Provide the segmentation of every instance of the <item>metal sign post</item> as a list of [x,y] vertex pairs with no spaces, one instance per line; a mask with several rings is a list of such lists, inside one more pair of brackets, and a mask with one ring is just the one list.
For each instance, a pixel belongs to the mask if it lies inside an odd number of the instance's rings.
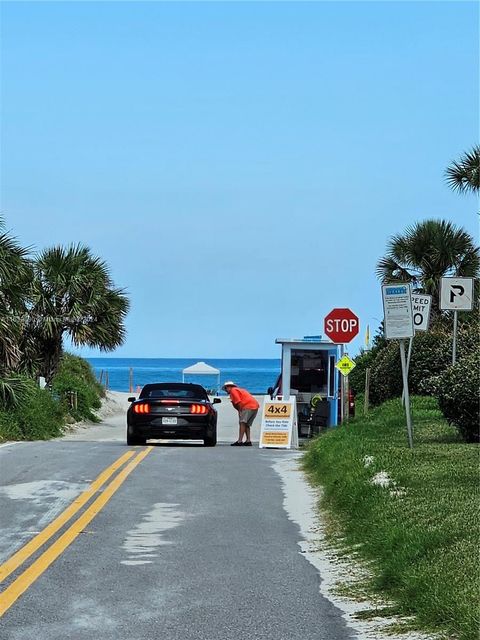
[[[413,337],[409,338],[409,343],[407,355],[407,361],[406,365],[407,371],[407,377],[409,373],[410,362],[413,344]],[[403,389],[402,393],[402,397],[401,402],[402,400],[402,406],[404,406],[405,402],[405,389]]]
[[452,364],[456,364],[457,329],[458,321],[458,311],[473,311],[474,278],[454,277],[442,277],[440,284],[440,310],[454,310],[453,333],[452,356]]
[[[341,354],[343,358],[345,351],[345,344],[350,342],[358,335],[360,327],[360,322],[358,317],[348,308],[335,308],[324,318],[324,330],[326,335],[336,344],[341,344]],[[348,383],[343,375],[341,376],[340,385],[341,403],[340,401],[341,415],[341,423],[348,418]]]
[[408,373],[405,352],[405,339],[414,337],[414,327],[411,288],[410,284],[398,283],[398,284],[382,285],[382,294],[384,310],[384,320],[385,336],[387,340],[396,339],[400,339],[400,352],[406,416],[408,443],[410,448],[413,448],[413,436],[410,401],[408,386]]
[[406,412],[407,432],[409,447],[413,449],[413,433],[411,420],[410,403],[408,384],[408,374],[406,362],[405,351],[405,341],[400,339],[400,353],[402,369],[402,373],[404,393]]
[[355,361],[350,358],[347,353],[344,353],[340,359],[335,365],[335,366],[342,375],[342,398],[341,402],[342,414],[342,421],[348,421],[349,415],[349,391],[348,374],[354,369],[356,365]]
[[[340,397],[341,399],[340,404],[341,420],[341,424],[343,424],[345,417],[345,406],[344,402],[345,392],[345,379],[343,375],[340,375]],[[341,346],[341,357],[343,358],[345,351],[345,347],[343,343]]]
[[456,362],[456,352],[457,340],[458,318],[458,312],[456,309],[454,312],[453,333],[452,355],[452,364],[454,365]]

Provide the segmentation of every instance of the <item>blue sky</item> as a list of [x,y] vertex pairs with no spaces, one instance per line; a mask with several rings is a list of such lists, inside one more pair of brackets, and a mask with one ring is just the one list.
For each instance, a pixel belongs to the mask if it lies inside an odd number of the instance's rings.
[[279,357],[274,338],[323,333],[323,317],[334,307],[350,307],[374,329],[382,313],[380,289],[373,271],[389,237],[414,222],[428,217],[448,218],[477,236],[477,201],[451,193],[442,178],[446,165],[475,143],[478,136],[478,7],[476,3],[448,2],[183,3],[3,2],[2,7],[2,159],[1,208],[8,225],[22,242],[40,249],[56,244],[85,243],[109,263],[116,285],[126,287],[131,297],[127,342],[112,355],[138,357]]

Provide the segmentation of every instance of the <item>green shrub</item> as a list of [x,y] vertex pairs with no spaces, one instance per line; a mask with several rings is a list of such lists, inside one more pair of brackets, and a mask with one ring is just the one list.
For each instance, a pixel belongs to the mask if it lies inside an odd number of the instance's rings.
[[65,412],[60,402],[54,398],[49,389],[40,389],[33,380],[32,383],[32,390],[27,400],[12,411],[12,417],[17,424],[23,440],[47,439],[61,436],[64,423]]
[[[64,354],[61,360],[59,369],[52,382],[52,390],[62,401],[72,417],[78,420],[87,419],[93,421],[98,421],[98,419],[92,411],[101,407],[101,398],[104,394],[103,388],[98,382],[88,362],[81,358],[70,354]],[[67,392],[75,391],[77,395],[77,409],[69,408],[67,401]]]
[[0,410],[0,438],[7,440],[27,440],[46,439],[61,436],[65,413],[61,404],[48,389],[40,389],[34,379],[24,378],[22,381],[24,390],[21,400],[14,408]]
[[475,352],[468,356],[461,359],[454,365],[449,367],[436,381],[436,387],[440,408],[448,422],[456,426],[464,439],[468,442],[480,442],[479,417],[480,361],[480,348],[478,344]]
[[[444,323],[428,332],[416,334],[413,343],[409,373],[409,389],[411,394],[437,395],[438,377],[450,366],[452,357],[452,337],[451,330],[446,329]],[[373,405],[378,405],[389,399],[401,396],[403,388],[400,359],[399,345],[398,341],[391,341],[384,349],[379,350],[371,364],[370,399]],[[457,345],[457,356],[459,360],[471,354],[478,343],[478,322],[469,322],[459,326]],[[409,341],[405,341],[406,353]]]
[[389,343],[386,347],[379,352],[373,363],[371,368],[370,389],[370,402],[375,405],[379,405],[387,400],[400,396],[402,391],[402,377],[400,363],[399,345],[397,341]]
[[0,441],[12,441],[19,440],[23,439],[23,435],[17,420],[12,415],[11,411],[0,410]]
[[356,395],[364,393],[365,389],[365,373],[367,368],[371,368],[378,354],[376,351],[372,350],[373,351],[362,352],[359,356],[355,357],[356,366],[349,375],[349,386]]

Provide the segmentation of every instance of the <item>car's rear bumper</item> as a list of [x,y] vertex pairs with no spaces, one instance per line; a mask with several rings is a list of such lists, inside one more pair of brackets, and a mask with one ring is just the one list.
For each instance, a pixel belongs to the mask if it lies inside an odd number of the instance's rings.
[[159,424],[160,421],[157,419],[150,423],[144,423],[137,425],[133,424],[129,428],[130,433],[135,436],[150,439],[202,439],[212,437],[215,433],[215,426],[209,423],[184,424],[174,425],[167,425]]

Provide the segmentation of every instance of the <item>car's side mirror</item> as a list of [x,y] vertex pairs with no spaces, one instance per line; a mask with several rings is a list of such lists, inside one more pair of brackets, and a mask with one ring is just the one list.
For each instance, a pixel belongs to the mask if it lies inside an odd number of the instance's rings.
[[223,401],[219,398],[214,398],[213,401],[214,404],[220,403]]
[[130,402],[134,402],[136,399],[136,397],[132,396],[133,397],[128,397],[128,401]]
[[274,389],[272,388],[274,387],[269,387],[267,390],[267,394],[271,396],[273,396]]

